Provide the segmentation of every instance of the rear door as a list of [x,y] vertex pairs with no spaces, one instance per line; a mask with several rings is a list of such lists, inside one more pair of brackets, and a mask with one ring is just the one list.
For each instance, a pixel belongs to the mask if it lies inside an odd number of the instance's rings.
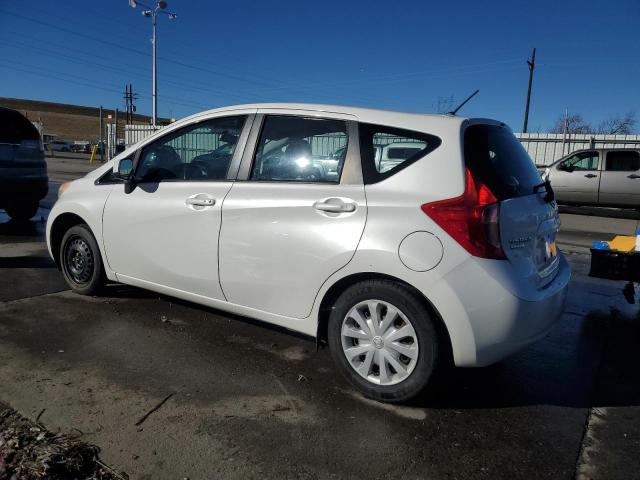
[[606,154],[604,165],[601,174],[599,201],[601,205],[632,207],[636,207],[640,206],[640,152],[635,150],[608,150]]
[[555,237],[559,227],[559,219],[555,202],[546,197],[546,189],[541,185],[541,179],[532,161],[520,143],[506,126],[480,124],[467,127],[465,134],[465,160],[474,177],[487,186],[500,203],[500,241],[506,256],[518,273],[534,288],[540,288],[550,282],[556,275],[559,264],[555,242]]
[[[317,293],[326,279],[349,262],[355,252],[364,228],[366,216],[366,204],[358,153],[357,128],[349,115],[321,115],[317,112],[290,115],[266,110],[262,125],[254,125],[250,138],[257,138],[255,149],[244,158],[239,175],[223,205],[220,239],[220,276],[223,292],[228,302],[292,318],[306,318],[310,313]],[[337,157],[336,165],[326,169],[326,159]]]
[[550,180],[556,195],[557,201],[561,203],[571,203],[585,205],[595,205],[598,201],[598,191],[600,180],[600,172],[599,168],[600,152],[596,150],[591,150],[576,153],[569,156],[564,160],[554,165],[550,175]]

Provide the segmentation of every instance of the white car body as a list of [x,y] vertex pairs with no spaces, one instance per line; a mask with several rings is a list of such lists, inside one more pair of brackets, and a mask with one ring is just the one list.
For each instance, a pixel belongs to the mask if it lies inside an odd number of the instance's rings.
[[[558,227],[557,211],[542,200],[542,194],[513,198],[501,202],[501,238],[508,261],[474,257],[421,209],[422,205],[462,196],[465,188],[465,170],[461,132],[471,124],[502,125],[495,121],[440,115],[424,115],[335,106],[292,104],[258,104],[217,109],[190,116],[161,130],[119,154],[116,158],[70,185],[54,206],[47,221],[46,237],[51,256],[58,262],[59,227],[79,219],[88,225],[97,240],[107,279],[143,288],[240,315],[248,316],[314,337],[322,336],[323,300],[353,280],[370,277],[395,279],[413,287],[425,297],[447,330],[456,366],[481,366],[491,364],[545,335],[559,318],[564,305],[570,273],[567,263],[559,252],[545,268],[536,268],[531,256],[551,245],[540,240],[554,235]],[[206,119],[242,114],[249,118],[239,140],[227,180],[212,182],[161,182],[153,192],[140,187],[127,194],[120,183],[96,185],[97,180],[146,145],[186,125]],[[275,114],[346,120],[349,130],[349,144],[340,184],[246,181],[262,117]],[[361,122],[427,133],[443,139],[439,148],[380,182],[364,185],[357,130]],[[334,198],[356,205],[355,211],[332,215],[314,210],[315,203]],[[198,196],[215,199],[215,204],[199,209],[185,204],[185,199]]]

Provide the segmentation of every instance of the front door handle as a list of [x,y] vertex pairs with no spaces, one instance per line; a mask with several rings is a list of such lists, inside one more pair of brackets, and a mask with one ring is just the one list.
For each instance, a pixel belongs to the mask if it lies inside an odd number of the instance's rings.
[[345,202],[338,198],[330,198],[330,199],[315,202],[313,206],[316,210],[332,213],[347,213],[356,211],[356,206],[355,202]]
[[595,174],[585,174],[587,175],[583,175],[587,178],[594,178],[598,176]]
[[214,198],[198,196],[194,196],[186,199],[185,203],[190,206],[195,206],[206,207],[215,205],[216,201]]
[[627,176],[627,178],[634,179],[640,178],[640,175],[636,174],[631,174]]

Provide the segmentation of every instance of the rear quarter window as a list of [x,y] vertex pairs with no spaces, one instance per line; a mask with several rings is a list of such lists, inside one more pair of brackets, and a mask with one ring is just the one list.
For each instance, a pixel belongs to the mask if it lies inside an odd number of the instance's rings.
[[532,194],[535,186],[541,184],[542,180],[533,162],[521,144],[507,127],[502,125],[471,125],[464,130],[464,150],[465,162],[474,177],[486,185],[499,200]]
[[359,136],[364,182],[368,184],[379,182],[393,175],[422,158],[440,146],[441,138],[426,133],[378,125],[359,123]]

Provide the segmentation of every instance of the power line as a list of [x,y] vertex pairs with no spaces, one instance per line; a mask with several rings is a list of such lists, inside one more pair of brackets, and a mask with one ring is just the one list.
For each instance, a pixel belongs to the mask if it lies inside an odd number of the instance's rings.
[[[13,45],[17,48],[25,48],[40,52],[48,52],[57,56],[55,58],[65,58],[72,63],[97,66],[110,70],[120,70],[124,67],[140,71],[145,74],[149,73],[151,69],[136,65],[125,63],[115,60],[118,65],[101,63],[94,60],[95,54],[88,53],[80,50],[63,46],[65,50],[92,58],[92,60],[86,60],[77,58],[70,55],[66,55],[57,50],[16,41],[12,39],[2,39],[6,44]],[[178,79],[180,82],[164,81],[169,84],[192,90],[209,92],[227,96],[232,96],[238,98],[245,98],[240,95],[232,93],[228,90],[216,89],[199,84],[193,83],[189,80],[184,80],[182,77],[168,73],[163,73],[163,77]],[[127,73],[128,76],[136,76],[139,78],[148,78],[145,76]],[[49,44],[52,42],[45,42]]]
[[[128,46],[75,31],[53,24],[8,11],[0,8],[0,12],[31,22],[61,31],[110,46],[124,50],[128,52],[148,57],[150,54]],[[240,76],[203,67],[189,64],[182,61],[160,56],[160,59],[183,67],[227,78],[233,80],[264,86],[271,86],[267,83],[258,81],[253,78],[244,78]]]
[[[45,78],[58,80],[103,91],[109,91],[120,95],[121,91],[110,84],[105,84],[101,82],[96,82],[88,78],[48,69],[46,73],[42,73],[41,66],[26,64],[21,62],[13,61],[9,63],[0,60],[0,63],[4,63],[5,67],[15,70]],[[192,108],[207,109],[213,108],[211,106],[183,99],[176,99],[175,97],[163,95],[163,99],[168,103]],[[140,94],[146,98],[151,98],[150,94],[145,92]]]
[[[63,59],[71,63],[82,65],[96,66],[104,69],[107,71],[116,71],[121,74],[121,70],[116,66],[90,60],[86,60],[73,57],[45,47],[37,47],[31,46],[22,42],[16,42],[12,40],[3,40],[11,47],[13,43],[13,48],[26,48],[41,52],[49,52],[55,55],[57,59]],[[191,85],[187,82],[178,82],[165,79],[165,83],[179,87],[183,89],[194,91],[210,93],[220,96],[229,97],[233,97],[244,100],[245,97],[231,92],[231,91]],[[147,80],[147,76],[140,74],[127,72],[125,76]],[[145,70],[140,67],[132,66],[132,68],[139,70]],[[147,69],[144,73],[148,73]]]

